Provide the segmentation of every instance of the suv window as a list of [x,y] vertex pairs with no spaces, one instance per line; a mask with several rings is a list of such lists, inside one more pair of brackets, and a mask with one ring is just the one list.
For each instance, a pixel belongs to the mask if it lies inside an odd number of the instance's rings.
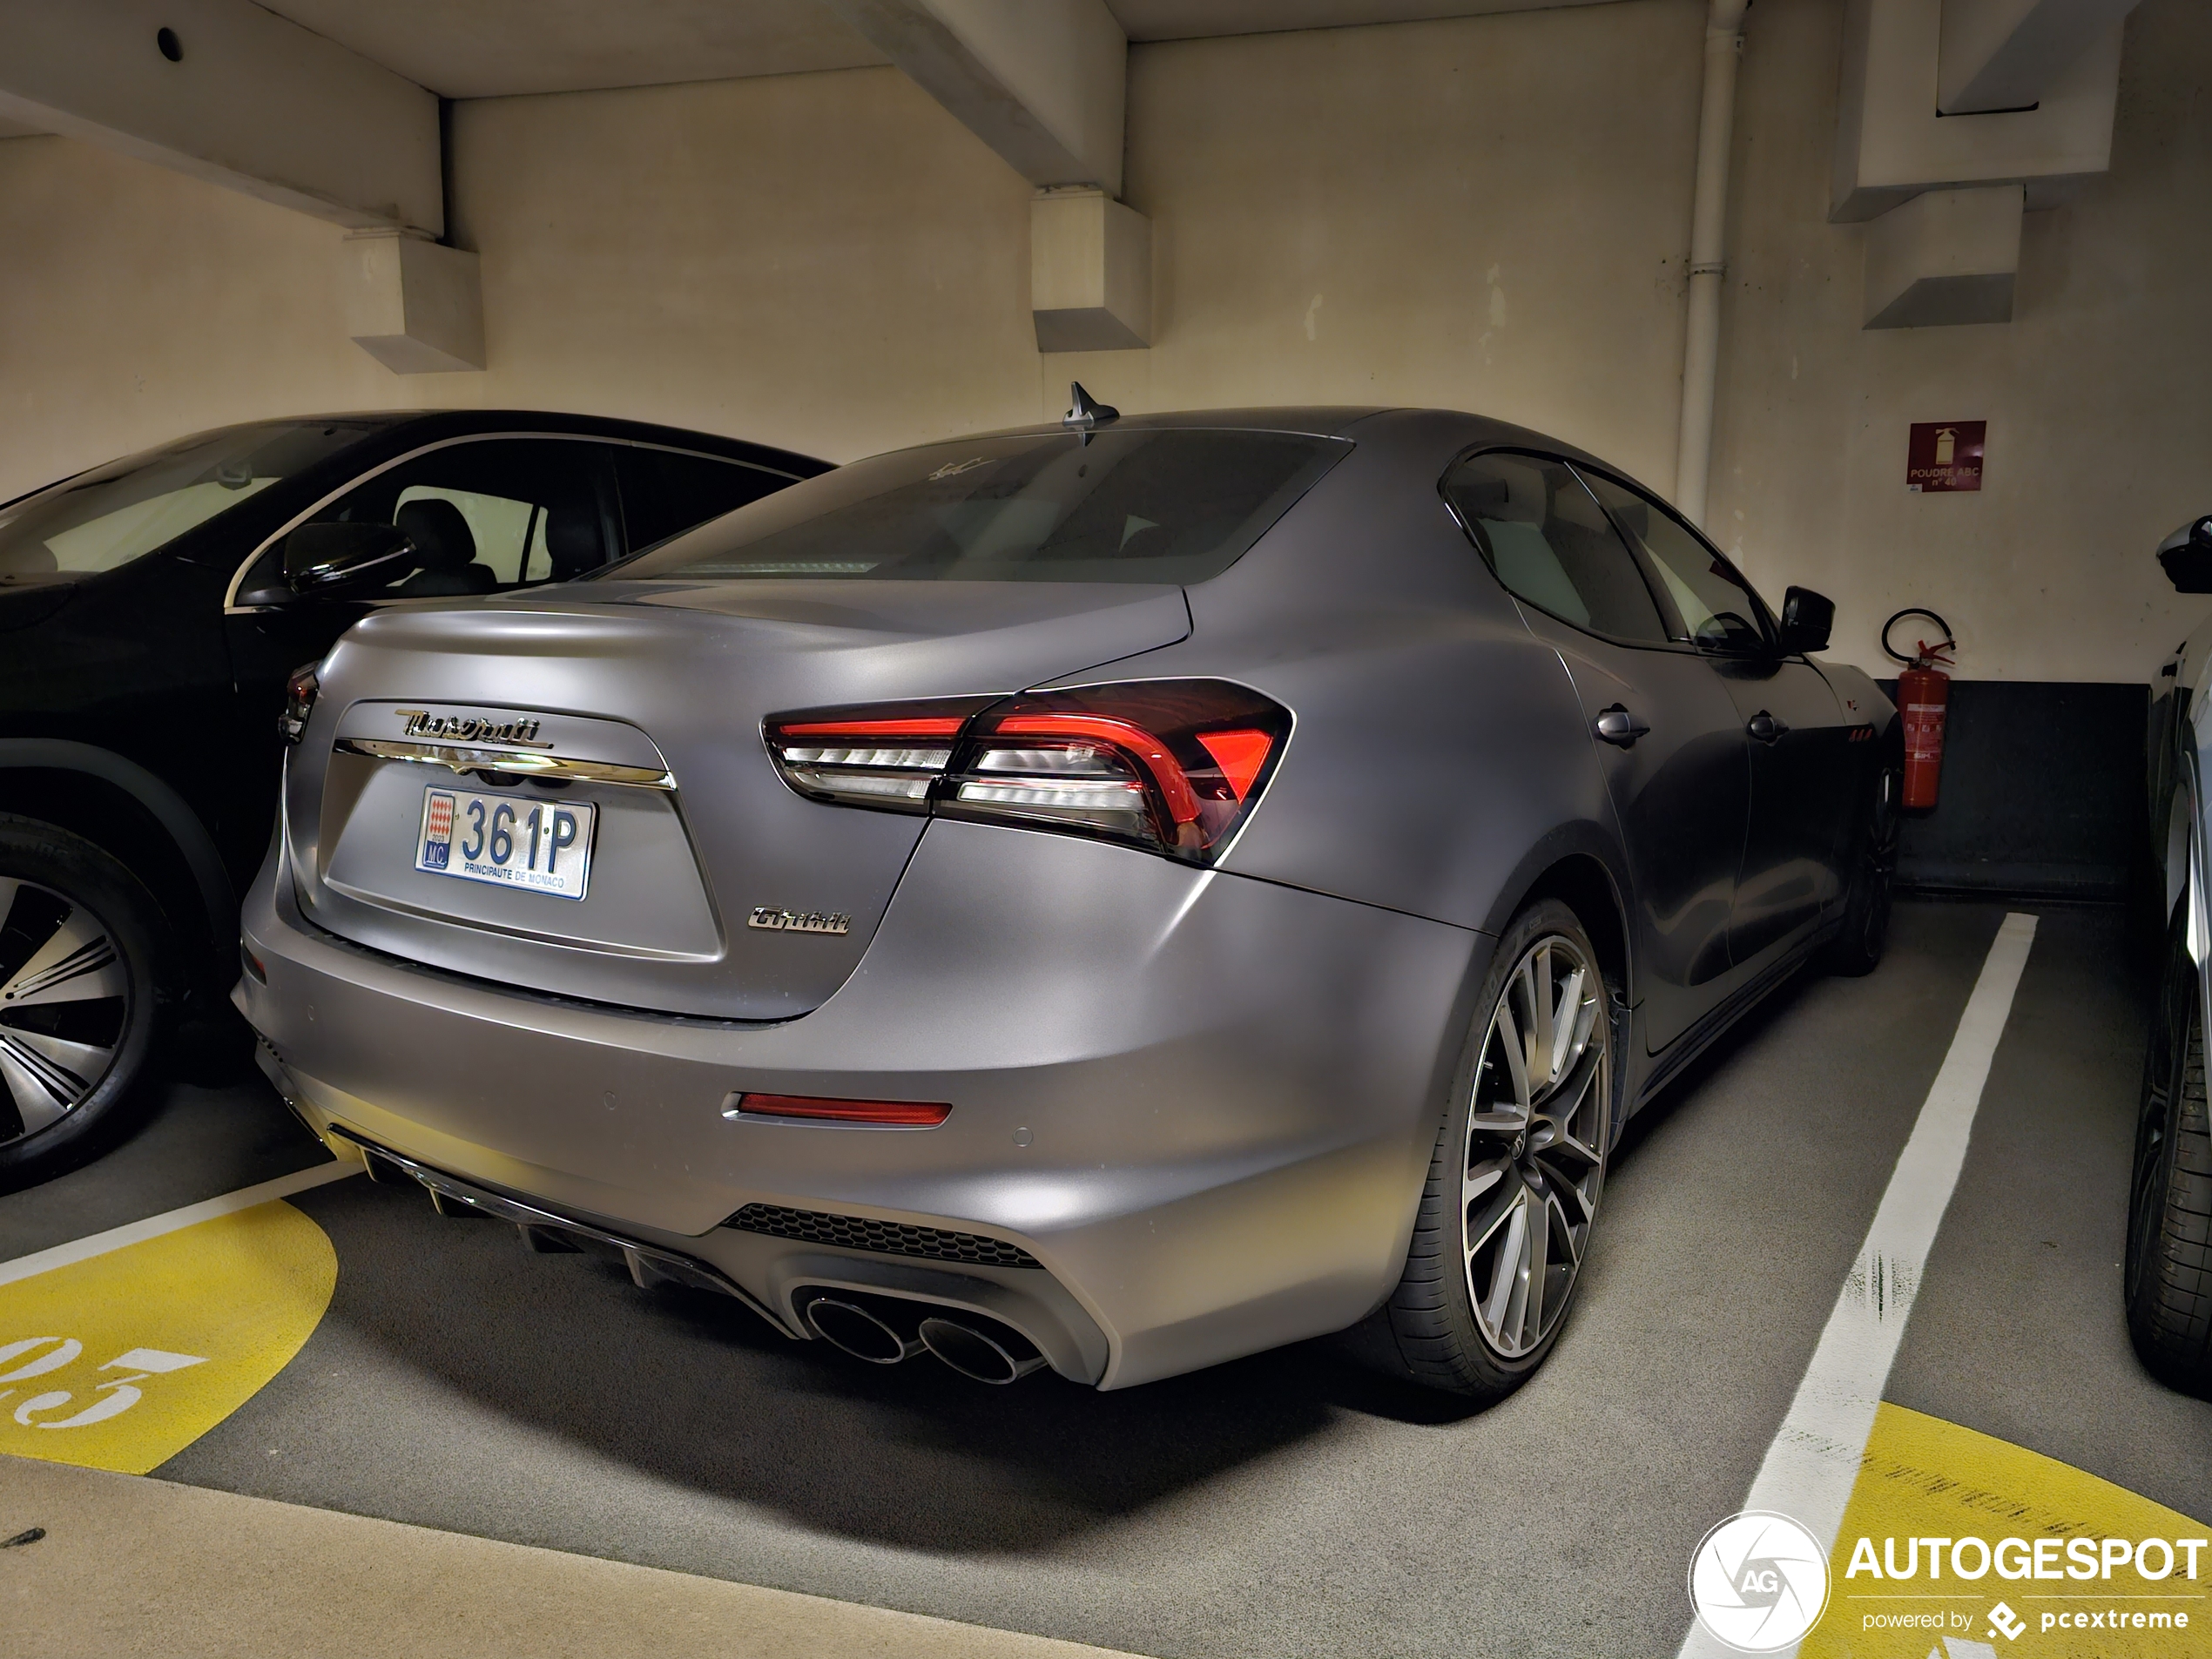
[[0,509],[0,572],[13,576],[101,572],[117,569],[230,509],[270,485],[313,466],[375,430],[374,423],[357,421],[285,422],[233,427],[199,435],[80,474]]
[[1658,606],[1632,554],[1609,523],[1603,509],[1566,462],[1525,455],[1493,452],[1462,460],[1446,475],[1442,493],[1501,583],[1518,597],[1578,628],[1639,645],[1664,644],[1669,636]]
[[[398,598],[492,592],[541,582],[576,579],[607,563],[621,551],[610,444],[590,440],[530,437],[465,440],[437,447],[374,475],[317,511],[312,521],[395,524],[410,536],[422,563],[371,597]],[[281,581],[281,541],[266,551],[239,590]]]
[[792,482],[787,476],[750,465],[699,455],[640,445],[620,451],[617,462],[627,540],[631,549],[643,550],[774,491]]
[[1681,621],[1676,635],[1704,648],[1726,651],[1756,651],[1764,648],[1770,637],[1764,603],[1727,560],[1661,503],[1605,475],[1590,471],[1583,475],[1627,536],[1647,556]]

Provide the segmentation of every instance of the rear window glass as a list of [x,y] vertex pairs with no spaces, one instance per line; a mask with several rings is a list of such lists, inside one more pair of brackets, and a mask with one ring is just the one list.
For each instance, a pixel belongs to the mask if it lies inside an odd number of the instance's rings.
[[1117,582],[1174,584],[1202,581],[1224,570],[1352,447],[1348,441],[1285,432],[1177,428],[986,438],[900,451],[854,463],[784,489],[683,536],[610,572],[622,578],[732,579],[765,578]]

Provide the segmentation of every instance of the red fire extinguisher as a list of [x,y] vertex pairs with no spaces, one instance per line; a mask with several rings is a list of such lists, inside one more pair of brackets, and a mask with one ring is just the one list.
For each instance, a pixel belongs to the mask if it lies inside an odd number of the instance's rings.
[[[1897,701],[1902,716],[1905,757],[1902,804],[1906,809],[1926,810],[1937,805],[1949,685],[1947,670],[1955,664],[1943,654],[1956,648],[1949,624],[1932,610],[1910,607],[1893,615],[1883,627],[1880,642],[1885,653],[1903,666],[1898,676]],[[1931,619],[1943,636],[1938,644],[1916,641],[1916,653],[1908,657],[1890,644],[1890,631],[1899,620],[1916,614]]]

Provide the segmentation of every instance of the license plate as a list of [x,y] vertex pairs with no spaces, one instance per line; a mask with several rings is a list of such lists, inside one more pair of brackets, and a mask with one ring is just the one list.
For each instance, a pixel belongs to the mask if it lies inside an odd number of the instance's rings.
[[431,788],[426,791],[415,868],[420,871],[496,884],[576,900],[585,898],[597,811],[590,803],[563,803],[469,791]]

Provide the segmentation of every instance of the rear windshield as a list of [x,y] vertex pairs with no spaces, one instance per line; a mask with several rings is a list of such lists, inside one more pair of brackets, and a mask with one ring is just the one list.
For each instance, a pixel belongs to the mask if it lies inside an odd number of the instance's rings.
[[109,571],[146,554],[375,430],[374,422],[280,421],[227,428],[194,436],[87,471],[0,509],[0,574],[17,577]]
[[981,439],[904,450],[866,460],[799,483],[702,526],[608,573],[619,578],[728,579],[770,578],[1109,582],[1177,584],[1202,581],[1224,570],[1352,447],[1348,441],[1285,432],[1205,428],[1109,430]]

